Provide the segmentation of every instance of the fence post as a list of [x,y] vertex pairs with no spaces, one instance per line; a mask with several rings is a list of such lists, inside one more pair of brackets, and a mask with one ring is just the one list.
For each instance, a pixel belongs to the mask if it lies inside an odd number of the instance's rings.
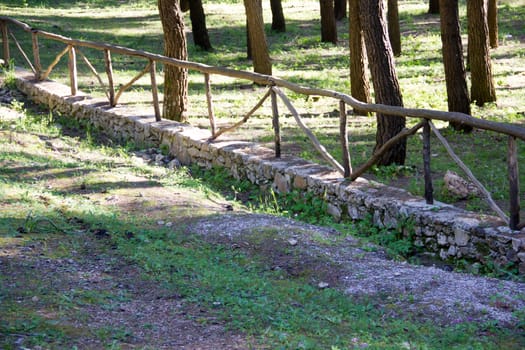
[[428,119],[425,119],[423,127],[423,155],[424,179],[425,187],[424,196],[427,204],[433,204],[433,188],[431,172],[431,147],[430,142],[431,130]]
[[352,172],[351,160],[349,151],[348,132],[347,120],[346,105],[344,101],[340,100],[339,104],[340,106],[340,139],[341,143],[342,151],[344,174],[345,178],[349,177]]
[[9,44],[8,31],[8,27],[6,21],[1,21],[0,26],[1,26],[2,36],[3,47],[4,65],[5,67],[9,67],[10,55]]
[[159,104],[158,91],[156,80],[156,63],[154,60],[150,60],[150,72],[152,91],[153,102],[156,122],[161,121],[161,116]]
[[69,68],[70,79],[71,95],[75,96],[77,94],[78,88],[77,74],[76,53],[75,46],[69,45],[69,60],[68,64]]
[[271,91],[272,117],[272,123],[274,131],[275,153],[275,157],[280,159],[281,155],[281,137],[280,132],[279,115],[277,101],[277,97],[275,92],[272,87]]
[[38,36],[36,32],[32,30],[32,44],[34,63],[35,71],[35,75],[37,80],[41,80],[42,72],[42,68],[41,64],[39,51]]
[[510,211],[509,223],[509,227],[514,230],[518,229],[520,219],[519,182],[518,152],[517,147],[516,138],[509,135],[508,142],[508,165],[509,187]]
[[208,113],[210,124],[211,129],[212,137],[215,137],[216,131],[216,125],[213,106],[212,95],[211,89],[210,74],[206,73],[204,74],[205,80],[206,97],[207,99]]
[[112,65],[111,58],[111,54],[110,50],[106,49],[104,51],[106,73],[108,78],[109,102],[111,107],[115,107],[115,93],[113,77]]

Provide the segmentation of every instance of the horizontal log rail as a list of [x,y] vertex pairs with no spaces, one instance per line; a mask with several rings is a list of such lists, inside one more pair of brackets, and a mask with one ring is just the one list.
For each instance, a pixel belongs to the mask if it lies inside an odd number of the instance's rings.
[[45,38],[62,42],[68,45],[90,48],[100,50],[108,50],[114,53],[154,60],[161,63],[198,71],[202,73],[223,75],[228,77],[248,80],[261,85],[277,86],[288,89],[300,94],[330,97],[344,101],[353,108],[372,113],[379,113],[387,115],[432,119],[468,125],[480,129],[493,131],[516,137],[525,141],[525,128],[519,126],[478,119],[466,114],[457,112],[449,112],[421,109],[415,109],[378,104],[370,104],[364,103],[348,95],[336,91],[302,86],[276,77],[253,72],[241,71],[223,67],[216,67],[194,62],[180,60],[145,51],[132,49],[116,45],[68,38],[60,35],[32,28],[26,24],[9,17],[0,16],[0,21],[6,21],[17,25],[27,32],[36,33]]
[[[349,95],[332,90],[302,86],[273,76],[221,67],[217,67],[195,62],[180,60],[145,51],[104,43],[75,39],[33,28],[26,24],[10,17],[0,16],[0,25],[3,43],[4,65],[10,64],[9,34],[38,80],[46,79],[65,53],[69,53],[69,66],[71,90],[72,95],[76,95],[77,87],[76,50],[81,47],[103,51],[106,71],[108,81],[106,85],[87,58],[81,53],[83,59],[102,86],[111,106],[115,106],[123,92],[149,71],[151,76],[153,103],[156,121],[161,120],[156,81],[156,63],[197,71],[204,74],[211,133],[210,140],[214,140],[226,132],[231,131],[245,123],[248,119],[265,101],[270,95],[272,99],[272,111],[276,145],[276,156],[280,156],[280,139],[279,122],[276,95],[280,98],[315,147],[328,162],[339,172],[351,180],[356,179],[376,163],[382,153],[401,139],[408,137],[423,128],[424,145],[423,150],[425,177],[425,198],[429,204],[433,203],[430,170],[430,141],[429,136],[432,131],[443,144],[449,154],[481,191],[492,209],[514,230],[525,225],[519,223],[519,191],[516,138],[525,141],[525,128],[517,125],[479,119],[463,113],[409,108],[361,102]],[[511,212],[510,218],[495,204],[489,193],[451,149],[447,142],[431,122],[437,120],[470,126],[474,128],[505,134],[509,137],[508,166],[509,172]],[[403,116],[422,120],[412,128],[405,129],[375,152],[367,162],[353,172],[348,151],[346,120],[346,104],[357,110],[372,113],[379,113],[389,116]],[[300,115],[281,89],[285,88],[302,95],[327,97],[339,100],[341,110],[340,115],[340,140],[343,147],[343,165],[339,164],[326,150],[301,120]],[[228,127],[216,129],[213,107],[210,77],[213,74],[244,80],[270,87],[266,93],[255,106],[238,122]],[[122,87],[115,94],[111,57],[113,53],[146,59],[147,63],[143,71]],[[38,46],[38,36],[43,38],[60,42],[66,45],[65,49],[60,53],[46,70],[42,71]],[[12,24],[31,34],[33,57],[33,63],[8,28],[8,24]]]

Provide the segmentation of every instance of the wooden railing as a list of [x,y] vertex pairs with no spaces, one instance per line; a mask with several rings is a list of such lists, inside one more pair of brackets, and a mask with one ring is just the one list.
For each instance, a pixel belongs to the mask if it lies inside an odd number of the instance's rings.
[[[462,113],[408,108],[376,104],[366,104],[346,94],[331,90],[306,87],[272,76],[220,67],[216,67],[189,61],[180,60],[148,52],[105,43],[73,39],[52,33],[32,28],[26,24],[9,17],[0,16],[0,27],[2,34],[4,64],[8,65],[11,59],[9,42],[11,38],[37,80],[46,80],[62,57],[67,53],[70,81],[71,95],[76,95],[78,90],[77,65],[77,53],[82,58],[103,88],[110,106],[116,106],[121,95],[145,74],[150,74],[153,106],[156,120],[161,121],[156,73],[156,63],[170,65],[203,73],[211,132],[210,140],[214,140],[226,132],[232,131],[246,122],[265,101],[270,95],[272,107],[275,151],[276,158],[281,156],[281,138],[277,98],[281,99],[299,126],[303,130],[322,157],[346,178],[353,180],[362,175],[376,163],[380,156],[399,141],[423,129],[423,156],[425,187],[425,198],[428,204],[433,204],[433,194],[430,170],[430,136],[433,132],[443,144],[449,154],[460,167],[480,190],[490,206],[511,229],[518,229],[525,225],[520,223],[518,160],[516,139],[525,140],[525,127],[479,119]],[[446,140],[431,121],[438,120],[468,125],[475,128],[497,132],[508,136],[508,167],[510,187],[510,216],[506,215],[493,200],[490,194],[454,152]],[[418,123],[409,129],[404,129],[374,153],[369,160],[355,170],[352,169],[347,136],[347,105],[361,111],[392,116],[401,116],[421,119]],[[339,101],[340,121],[340,141],[343,157],[341,164],[327,152],[311,131],[303,123],[300,115],[284,92],[283,88],[303,95],[330,97]],[[238,122],[228,127],[217,129],[215,120],[210,79],[212,74],[247,80],[262,86],[267,86],[268,90],[258,103]],[[146,61],[145,68],[135,77],[115,91],[111,54],[113,53],[142,58]],[[45,71],[41,66],[38,38],[40,37],[60,42],[66,45]],[[103,51],[107,78],[107,85],[85,55],[79,49],[88,48]],[[14,25],[31,34],[33,57],[32,62],[8,27]]]

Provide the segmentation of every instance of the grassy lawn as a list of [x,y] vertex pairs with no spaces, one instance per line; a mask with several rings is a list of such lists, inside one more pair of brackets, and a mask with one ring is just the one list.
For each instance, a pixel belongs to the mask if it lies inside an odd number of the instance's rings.
[[[4,15],[12,16],[35,27],[74,38],[106,42],[162,54],[162,35],[155,2],[137,1],[28,1],[4,1],[0,7]],[[349,92],[348,22],[344,20],[338,24],[339,42],[337,46],[321,43],[317,0],[283,2],[287,25],[287,33],[274,33],[268,28],[271,15],[268,3],[264,5],[267,33],[274,69],[274,75],[303,85]],[[439,17],[427,15],[427,1],[399,1],[403,54],[395,60],[405,106],[410,107],[443,110],[447,108],[443,66],[440,59]],[[498,101],[480,108],[473,105],[473,116],[498,121],[523,124],[525,107],[525,1],[501,0],[499,10],[500,47],[492,51],[493,65]],[[244,9],[241,1],[204,1],[211,41],[216,51],[208,53],[193,46],[190,28],[188,34],[190,60],[207,64],[251,71],[251,63],[245,57]],[[445,134],[460,156],[492,194],[495,200],[505,207],[508,190],[506,175],[506,138],[492,133],[478,131],[465,136],[445,129]],[[258,100],[265,91],[243,81],[212,75],[214,105],[220,126],[240,119]],[[311,99],[291,93],[292,100],[323,145],[339,160],[340,152],[337,142],[338,125],[336,101],[325,98]],[[369,175],[382,181],[405,187],[415,194],[423,194],[422,176],[421,138],[417,135],[409,140],[407,167],[378,170]],[[375,118],[352,116],[350,135],[352,161],[355,168],[370,156],[374,144]],[[283,154],[292,154],[322,162],[290,116],[282,113]],[[268,101],[233,137],[257,141],[272,146],[271,109]],[[441,145],[433,140],[432,163],[436,199],[448,202],[457,201],[443,187],[442,178],[447,169],[462,173],[452,162]],[[207,109],[204,95],[203,76],[196,72],[190,72],[190,122],[207,128]],[[146,62],[114,54],[114,70],[117,84],[124,84],[144,68]],[[150,97],[149,76],[139,80],[130,91],[123,95],[121,102],[149,108]],[[97,80],[79,58],[80,88],[92,94],[102,96]],[[45,67],[63,49],[63,45],[41,39],[42,62]],[[99,72],[103,72],[103,57],[101,53],[82,49]],[[50,78],[67,82],[67,66],[64,60]],[[459,204],[473,210],[486,210],[487,206],[478,198]],[[15,34],[29,53],[31,44],[28,36],[15,31]],[[520,142],[521,183],[525,183],[524,152]],[[466,28],[465,1],[460,1],[461,24]],[[19,66],[24,61],[16,59]]]

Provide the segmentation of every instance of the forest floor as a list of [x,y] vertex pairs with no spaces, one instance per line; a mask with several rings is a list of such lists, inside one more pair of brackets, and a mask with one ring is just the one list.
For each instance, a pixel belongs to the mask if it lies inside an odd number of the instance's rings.
[[[333,230],[265,214],[253,214],[238,204],[213,195],[199,187],[180,186],[165,167],[145,165],[108,146],[87,147],[74,126],[61,126],[59,134],[51,135],[28,125],[26,131],[19,128],[25,117],[21,111],[0,106],[1,123],[0,134],[0,207],[0,345],[6,349],[106,348],[119,349],[235,349],[300,348],[305,342],[287,343],[284,332],[277,338],[270,336],[272,325],[264,325],[266,331],[248,331],[241,326],[234,326],[236,319],[232,306],[222,300],[204,300],[192,295],[193,285],[185,286],[163,280],[154,260],[143,265],[136,256],[152,242],[143,238],[131,253],[123,248],[142,238],[142,230],[161,231],[163,235],[177,234],[178,248],[191,246],[190,236],[217,249],[216,259],[204,264],[211,272],[221,261],[222,250],[246,257],[245,268],[247,272],[256,264],[262,264],[265,271],[279,272],[281,280],[298,280],[312,287],[315,293],[341,292],[363,308],[362,318],[376,315],[365,327],[347,334],[340,320],[326,316],[336,335],[343,338],[344,348],[420,348],[429,323],[438,328],[437,335],[425,347],[432,348],[455,347],[454,340],[447,341],[446,330],[465,324],[475,328],[467,336],[466,342],[489,342],[495,348],[524,348],[525,287],[523,283],[457,273],[392,260],[379,248]],[[402,320],[409,320],[414,327],[402,326],[403,340],[388,334],[388,323]],[[307,313],[306,301],[280,300],[281,308]],[[244,303],[253,298],[252,291],[233,289],[225,292],[234,295],[246,293]],[[240,315],[257,319],[251,308],[245,306]],[[160,252],[165,242],[155,233],[160,245],[151,252]],[[173,274],[183,266],[168,267]],[[216,275],[211,277],[218,284],[223,276]],[[108,139],[95,140],[109,145]],[[385,339],[373,345],[379,336]],[[176,249],[171,255],[183,254]]]

